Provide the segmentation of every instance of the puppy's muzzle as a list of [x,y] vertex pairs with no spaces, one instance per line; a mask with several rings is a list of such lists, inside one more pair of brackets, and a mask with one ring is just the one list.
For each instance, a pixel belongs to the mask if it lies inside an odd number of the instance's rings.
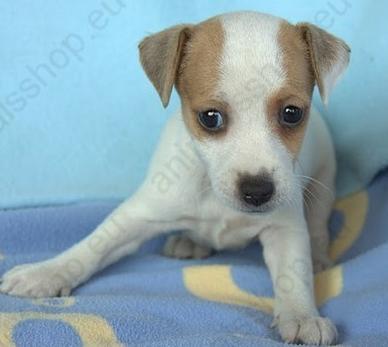
[[239,184],[239,189],[240,197],[243,202],[251,207],[258,207],[265,204],[271,200],[275,193],[275,186],[272,179],[268,175],[264,175],[250,176],[246,175],[241,178]]

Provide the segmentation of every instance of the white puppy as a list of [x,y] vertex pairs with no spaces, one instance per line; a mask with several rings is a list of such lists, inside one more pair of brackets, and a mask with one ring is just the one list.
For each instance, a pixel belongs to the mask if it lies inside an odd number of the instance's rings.
[[[336,81],[348,64],[350,50],[343,41],[308,23],[294,25],[273,16],[251,12],[220,15],[197,25],[179,25],[145,38],[139,45],[141,64],[166,107],[174,84],[180,96],[182,108],[167,124],[144,183],[134,196],[122,204],[88,237],[56,257],[39,263],[18,266],[4,274],[0,288],[3,293],[27,297],[43,297],[69,294],[72,289],[84,282],[93,274],[124,256],[133,253],[145,241],[159,234],[177,230],[183,231],[179,236],[170,236],[164,248],[165,255],[182,258],[200,258],[208,256],[212,250],[243,247],[252,241],[260,240],[264,250],[264,257],[272,278],[275,296],[274,321],[284,341],[314,344],[330,344],[335,342],[337,333],[334,325],[327,319],[320,317],[314,301],[311,247],[315,265],[320,268],[330,264],[326,254],[328,243],[327,222],[333,200],[335,167],[334,151],[329,133],[319,114],[310,108],[314,84],[318,85],[321,96],[325,102]],[[308,206],[304,212],[304,201]]]

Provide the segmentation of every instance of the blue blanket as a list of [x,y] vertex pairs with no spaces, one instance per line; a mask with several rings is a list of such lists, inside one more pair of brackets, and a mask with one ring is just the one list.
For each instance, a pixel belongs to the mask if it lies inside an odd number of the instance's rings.
[[[122,260],[93,277],[90,281],[74,291],[71,297],[44,299],[24,299],[0,295],[0,346],[45,347],[64,346],[283,346],[275,330],[270,329],[272,304],[272,287],[258,244],[253,244],[245,250],[237,252],[222,252],[206,260],[196,261],[167,259],[159,254],[164,238],[159,238],[146,243],[138,254]],[[337,266],[316,276],[316,298],[322,314],[333,319],[339,330],[341,343],[347,346],[388,346],[388,273],[386,264],[388,260],[388,235],[386,228],[388,217],[388,171],[378,177],[369,188],[337,202],[331,221],[332,238],[331,257],[337,260]],[[117,202],[95,203],[4,211],[0,213],[0,273],[20,263],[36,261],[48,258],[68,247],[86,235],[113,209]]]

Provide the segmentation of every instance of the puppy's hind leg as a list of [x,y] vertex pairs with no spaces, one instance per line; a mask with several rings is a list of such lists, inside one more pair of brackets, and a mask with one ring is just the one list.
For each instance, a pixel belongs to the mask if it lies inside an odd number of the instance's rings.
[[201,259],[206,258],[210,256],[212,252],[210,248],[199,244],[189,238],[185,232],[177,235],[170,235],[167,240],[164,246],[163,251],[164,255],[172,258],[185,259]]
[[305,190],[305,199],[306,205],[305,209],[311,243],[312,256],[313,260],[314,272],[319,272],[331,266],[333,261],[328,257],[329,238],[328,223],[335,197],[335,191],[334,174],[333,169],[324,168],[316,178],[306,178],[307,182]]
[[84,282],[96,272],[109,265],[125,255],[133,253],[143,242],[160,233],[175,229],[188,228],[182,222],[176,223],[172,220],[163,219],[163,209],[154,207],[160,204],[144,199],[138,195],[122,204],[90,235],[66,251],[51,259],[36,263],[17,266],[4,274],[0,287],[0,292],[21,297],[47,297],[61,295],[68,295],[72,289]]

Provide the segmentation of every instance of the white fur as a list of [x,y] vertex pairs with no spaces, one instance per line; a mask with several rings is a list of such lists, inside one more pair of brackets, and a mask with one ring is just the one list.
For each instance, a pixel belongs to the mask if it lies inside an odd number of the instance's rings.
[[[333,182],[335,170],[334,153],[329,133],[319,114],[313,109],[297,166],[293,166],[291,155],[271,131],[264,117],[264,103],[267,96],[285,81],[279,62],[281,52],[276,41],[279,19],[259,14],[241,13],[221,17],[226,35],[226,40],[222,60],[223,77],[219,84],[219,93],[227,99],[233,110],[233,121],[225,139],[200,142],[193,139],[184,125],[181,113],[177,113],[168,121],[144,182],[135,195],[118,207],[91,235],[60,255],[40,263],[20,266],[4,274],[0,290],[11,295],[38,297],[68,294],[71,289],[86,281],[93,274],[124,256],[135,252],[141,244],[155,235],[175,230],[185,230],[185,237],[170,239],[165,249],[166,254],[181,257],[203,257],[209,255],[211,248],[218,250],[243,247],[253,240],[259,239],[264,247],[264,256],[273,280],[275,297],[275,322],[284,340],[316,344],[333,343],[336,337],[336,330],[329,320],[320,317],[314,302],[312,267],[308,227],[312,236],[314,250],[319,261],[324,261],[327,242],[327,221],[333,198],[325,189],[334,190]],[[278,192],[272,209],[264,213],[245,213],[232,193],[238,172],[256,174],[263,169],[274,172]],[[260,97],[254,98],[246,84],[256,72],[259,79],[267,81],[262,87]],[[303,188],[313,187],[317,200],[307,210],[307,221],[304,214]],[[314,183],[297,175],[304,175],[320,181],[323,185]]]

